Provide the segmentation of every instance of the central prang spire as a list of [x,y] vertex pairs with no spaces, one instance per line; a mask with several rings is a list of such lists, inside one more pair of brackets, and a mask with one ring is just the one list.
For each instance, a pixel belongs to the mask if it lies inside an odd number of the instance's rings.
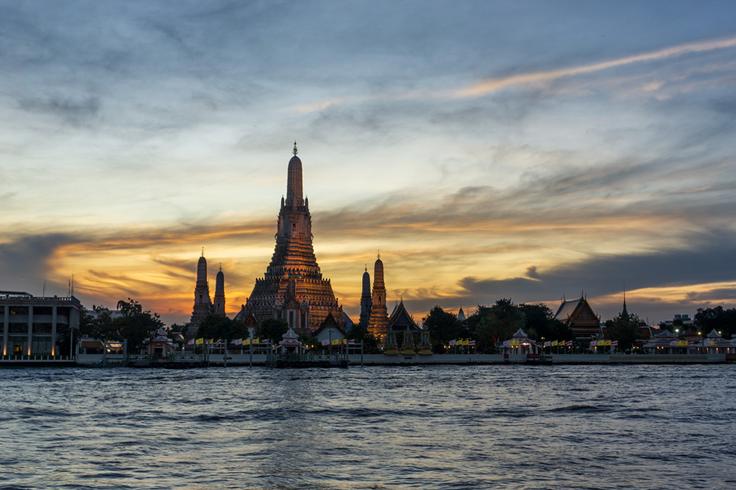
[[314,253],[310,214],[308,206],[308,200],[303,198],[302,177],[302,163],[297,154],[296,142],[288,166],[287,193],[286,199],[282,201],[277,223],[276,241],[273,255],[263,277],[257,279],[251,295],[238,317],[243,320],[251,314],[257,323],[274,318],[286,321],[290,327],[298,331],[316,331],[330,314],[341,326],[343,313],[335,296],[329,279],[323,278]]
[[288,164],[287,190],[286,205],[289,207],[296,207],[304,205],[303,194],[302,163],[300,159],[297,155],[298,151],[294,141],[293,155]]

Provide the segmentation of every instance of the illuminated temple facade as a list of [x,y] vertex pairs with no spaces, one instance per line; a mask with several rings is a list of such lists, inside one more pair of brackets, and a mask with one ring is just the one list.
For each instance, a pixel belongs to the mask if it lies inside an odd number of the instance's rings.
[[330,314],[337,319],[343,319],[342,309],[338,304],[329,279],[323,278],[314,253],[311,217],[308,201],[303,195],[302,172],[302,163],[297,154],[296,143],[288,167],[287,190],[286,200],[282,197],[277,227],[275,250],[263,277],[257,279],[252,292],[238,316],[243,321],[250,317],[254,318],[258,323],[270,318],[281,319],[297,331],[315,332]]

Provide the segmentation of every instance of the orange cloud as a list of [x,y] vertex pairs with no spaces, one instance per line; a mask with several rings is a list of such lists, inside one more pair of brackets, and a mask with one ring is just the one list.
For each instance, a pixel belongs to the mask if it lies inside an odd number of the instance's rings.
[[662,49],[584,65],[545,71],[530,72],[495,78],[490,78],[461,89],[454,93],[456,97],[476,97],[513,87],[548,82],[560,79],[593,73],[633,64],[656,61],[694,53],[699,53],[736,47],[736,37],[717,40],[712,40],[683,44]]

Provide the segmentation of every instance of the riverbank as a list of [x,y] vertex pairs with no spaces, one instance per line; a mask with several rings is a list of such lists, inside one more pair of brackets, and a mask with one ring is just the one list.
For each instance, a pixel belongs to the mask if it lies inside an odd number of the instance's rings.
[[[392,356],[380,354],[352,354],[346,357],[350,366],[406,366],[429,365],[494,365],[515,364],[584,365],[686,364],[723,364],[736,362],[736,355],[723,353],[713,354],[632,354],[615,353],[611,354],[549,354],[540,358],[523,355],[483,354],[455,354],[415,355],[411,356],[401,355]],[[212,366],[265,366],[269,364],[269,356],[265,354],[211,354],[206,357],[187,353],[167,360],[152,360],[144,357],[117,355],[79,355],[76,360],[0,360],[0,367],[28,368],[33,367],[85,367],[94,368],[127,367],[157,367],[185,369]]]

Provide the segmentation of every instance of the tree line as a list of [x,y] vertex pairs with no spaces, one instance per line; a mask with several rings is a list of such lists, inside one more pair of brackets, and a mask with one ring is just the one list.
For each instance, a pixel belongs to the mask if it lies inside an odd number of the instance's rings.
[[424,319],[424,325],[429,331],[434,353],[443,353],[447,350],[449,342],[454,339],[465,338],[476,340],[476,348],[479,352],[490,353],[498,351],[501,343],[510,338],[519,329],[523,329],[530,338],[538,340],[571,340],[573,336],[571,329],[555,318],[552,312],[545,304],[514,304],[510,298],[498,299],[492,306],[478,305],[475,312],[462,321],[454,314],[435,306]]
[[[502,342],[510,338],[521,327],[529,337],[538,341],[553,340],[572,340],[574,336],[570,328],[555,318],[553,312],[544,304],[514,304],[510,298],[498,299],[492,306],[478,305],[475,311],[461,322],[456,315],[438,306],[433,307],[423,320],[424,326],[429,330],[433,353],[446,353],[450,341],[459,338],[476,340],[476,350],[485,353],[497,352]],[[137,352],[164,324],[158,314],[145,309],[138,301],[129,298],[117,303],[117,315],[107,308],[94,306],[92,315],[86,312],[82,316],[80,323],[80,334],[104,340],[127,340],[129,352]],[[202,338],[214,338],[229,341],[249,337],[250,332],[243,323],[230,318],[212,315],[206,318],[199,326],[196,332],[188,332],[185,326],[173,325],[168,332]],[[727,309],[720,306],[698,309],[694,319],[694,326],[705,334],[713,329],[721,332],[724,337],[729,338],[736,332],[736,308]],[[622,313],[604,323],[605,338],[618,341],[620,350],[630,349],[636,340],[641,337],[640,327],[645,324],[637,315]],[[262,322],[256,327],[255,336],[277,343],[287,330],[287,324],[283,320],[269,319]],[[363,342],[365,352],[380,352],[379,342],[363,327],[355,325],[346,336],[350,339]],[[307,344],[315,344],[314,339],[308,335],[302,335],[302,341]]]

